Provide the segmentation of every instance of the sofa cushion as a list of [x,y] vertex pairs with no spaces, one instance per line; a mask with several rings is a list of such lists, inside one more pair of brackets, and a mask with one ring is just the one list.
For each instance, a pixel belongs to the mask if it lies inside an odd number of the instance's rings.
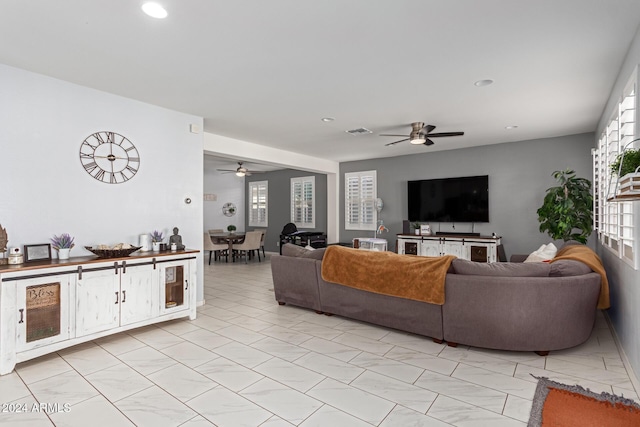
[[575,260],[562,259],[557,261],[551,262],[549,276],[557,277],[568,276],[575,276],[587,274],[593,271],[592,269],[582,262]]
[[306,250],[306,253],[302,254],[302,258],[307,258],[321,260],[323,259],[326,249],[327,248],[317,248],[319,249]]
[[285,256],[294,257],[298,257],[302,256],[308,252],[310,251],[304,247],[303,247],[289,243],[287,243],[282,246],[282,255]]
[[490,276],[513,277],[548,277],[551,266],[547,263],[508,263],[503,262],[489,263],[483,263],[470,261],[457,258],[452,263],[453,267],[456,274],[469,275]]
[[548,243],[550,244],[540,246],[537,250],[531,253],[524,261],[525,263],[549,261],[555,256],[557,252],[557,247],[552,243]]

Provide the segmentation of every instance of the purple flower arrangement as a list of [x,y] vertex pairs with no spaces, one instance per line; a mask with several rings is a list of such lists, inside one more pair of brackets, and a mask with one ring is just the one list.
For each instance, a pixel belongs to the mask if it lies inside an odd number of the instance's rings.
[[62,249],[70,249],[74,247],[74,238],[67,233],[64,233],[59,236],[54,236],[50,239],[52,243],[52,247],[57,250]]
[[163,238],[163,233],[159,231],[155,230],[150,234],[153,243],[154,242],[162,242]]

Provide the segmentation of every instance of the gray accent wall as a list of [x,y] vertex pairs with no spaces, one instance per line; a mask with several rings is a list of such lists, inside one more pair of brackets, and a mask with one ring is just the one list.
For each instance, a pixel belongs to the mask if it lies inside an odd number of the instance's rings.
[[[478,232],[485,236],[495,233],[501,237],[508,256],[517,253],[529,253],[552,240],[548,235],[540,233],[536,212],[542,203],[546,189],[557,184],[551,174],[556,170],[573,169],[580,176],[592,180],[592,166],[591,153],[594,137],[593,132],[576,135],[499,144],[455,150],[430,152],[428,147],[417,146],[415,155],[347,162],[340,165],[340,211],[341,219],[340,240],[346,243],[357,237],[374,237],[374,232],[346,230],[344,226],[344,173],[371,170],[377,170],[377,191],[385,206],[378,217],[390,231],[379,236],[388,240],[390,251],[395,249],[396,234],[402,233],[402,220],[408,217],[407,181],[414,180],[483,175],[489,175],[490,223],[430,223],[433,231]],[[437,140],[436,144],[446,144],[446,138]]]
[[[297,170],[286,169],[277,171],[251,175],[245,179],[245,190],[246,198],[249,198],[248,186],[250,182],[263,181],[268,181],[268,227],[265,242],[265,251],[279,252],[278,246],[280,233],[285,225],[291,221],[291,207],[290,182],[291,178],[315,176],[315,206],[316,210],[315,229],[298,229],[302,231],[317,231],[326,233],[327,223],[327,180],[326,175],[313,173]],[[245,229],[250,231],[253,227],[248,227],[248,214],[249,208],[247,199],[247,213],[245,219]]]

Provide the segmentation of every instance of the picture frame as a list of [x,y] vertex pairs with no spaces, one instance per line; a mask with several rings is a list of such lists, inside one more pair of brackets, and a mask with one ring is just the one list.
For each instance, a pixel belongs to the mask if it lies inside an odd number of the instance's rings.
[[51,245],[47,243],[43,244],[24,245],[24,258],[25,262],[41,261],[46,260],[51,260]]

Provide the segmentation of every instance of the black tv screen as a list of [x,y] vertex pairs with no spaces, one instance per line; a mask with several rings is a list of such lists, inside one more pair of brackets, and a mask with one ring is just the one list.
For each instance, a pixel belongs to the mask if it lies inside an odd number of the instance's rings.
[[409,221],[430,222],[489,222],[489,209],[488,176],[477,176],[426,180],[408,181],[408,207]]

